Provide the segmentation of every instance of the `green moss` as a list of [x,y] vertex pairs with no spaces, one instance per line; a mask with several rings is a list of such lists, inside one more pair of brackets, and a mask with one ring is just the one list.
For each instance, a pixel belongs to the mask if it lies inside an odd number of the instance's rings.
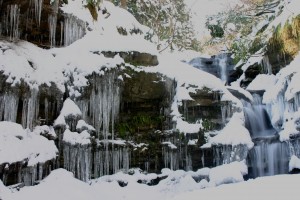
[[137,135],[135,134],[143,133],[147,133],[152,130],[154,130],[160,128],[162,123],[164,120],[164,116],[152,116],[144,114],[138,114],[133,116],[132,116],[125,122],[121,122],[116,125],[116,129],[119,137],[123,138],[124,139],[130,137],[134,137]]

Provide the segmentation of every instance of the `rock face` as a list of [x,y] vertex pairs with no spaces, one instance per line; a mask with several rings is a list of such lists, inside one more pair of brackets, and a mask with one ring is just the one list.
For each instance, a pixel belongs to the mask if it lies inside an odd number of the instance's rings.
[[[74,173],[76,177],[84,181],[121,170],[127,171],[131,167],[137,167],[149,172],[159,172],[163,168],[194,170],[204,166],[201,156],[202,152],[199,147],[205,143],[203,133],[209,130],[220,129],[226,119],[231,114],[225,112],[228,106],[226,102],[221,102],[221,93],[211,91],[206,88],[198,89],[190,95],[195,101],[184,101],[178,110],[188,123],[199,123],[204,117],[203,128],[186,135],[175,129],[175,123],[171,108],[176,94],[177,82],[158,73],[147,73],[133,66],[154,66],[158,64],[157,55],[134,51],[99,52],[92,53],[112,58],[118,55],[126,62],[115,66],[102,66],[98,69],[99,73],[94,72],[83,77],[88,81],[86,85],[76,89],[74,76],[66,77],[64,91],[54,82],[33,87],[22,79],[16,85],[9,81],[10,76],[3,71],[0,72],[0,121],[8,121],[15,122],[32,131],[36,126],[43,125],[53,128],[57,137],[44,133],[39,134],[50,140],[54,140],[58,150],[56,159],[47,161],[30,167],[25,159],[12,163],[0,163],[0,177],[6,185],[21,183],[25,185],[33,185],[49,174],[52,169],[63,167]],[[44,48],[67,46],[84,35],[85,31],[85,24],[72,16],[65,15],[57,8],[62,1],[55,1],[51,6],[49,0],[11,0],[9,1],[0,1],[0,39],[14,42],[25,40]],[[74,115],[65,111],[66,101],[79,112]],[[208,65],[217,65],[220,61],[219,56],[210,60],[204,60],[208,69]],[[75,33],[82,33],[72,37],[66,36],[68,26],[75,27]],[[221,77],[220,71],[213,69],[212,73]],[[231,65],[229,55],[225,55],[227,64]],[[74,88],[81,92],[77,97],[73,92]],[[34,68],[34,63],[27,59],[30,66]],[[7,51],[1,47],[2,52]],[[230,71],[229,67],[226,72]]]
[[219,78],[224,82],[229,84],[231,82],[236,81],[235,76],[232,76],[234,69],[233,59],[231,58],[229,53],[221,53],[221,54],[214,56],[210,58],[204,58],[200,57],[192,59],[189,63],[190,65],[194,66],[194,67],[202,70],[214,75]]

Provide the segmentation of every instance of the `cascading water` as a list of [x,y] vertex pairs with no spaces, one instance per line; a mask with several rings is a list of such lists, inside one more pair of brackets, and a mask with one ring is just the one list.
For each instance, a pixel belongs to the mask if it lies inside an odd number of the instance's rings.
[[219,68],[220,79],[221,79],[223,83],[227,83],[228,79],[227,70],[227,63],[228,55],[224,53],[220,54],[217,57],[218,64]]
[[273,175],[287,173],[288,171],[288,156],[289,158],[288,149],[286,143],[280,142],[277,132],[272,125],[265,106],[261,101],[261,97],[257,94],[253,94],[254,101],[252,105],[249,103],[245,103],[244,106],[245,106],[244,110],[246,121],[246,126],[248,129],[255,144],[255,146],[250,150],[248,158],[249,168],[249,173],[250,177],[256,177]]

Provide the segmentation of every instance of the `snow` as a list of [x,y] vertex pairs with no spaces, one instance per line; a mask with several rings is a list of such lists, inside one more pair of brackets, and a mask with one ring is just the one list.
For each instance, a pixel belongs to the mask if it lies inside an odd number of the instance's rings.
[[227,1],[221,0],[200,0],[202,1],[196,0],[184,0],[184,1],[187,6],[187,7],[191,14],[192,19],[191,20],[194,26],[198,38],[202,38],[206,36],[210,35],[210,33],[208,29],[207,29],[205,25],[207,17],[210,15],[216,14],[225,10],[229,7],[233,7],[235,4],[239,3],[240,0],[225,0]]
[[188,145],[193,146],[195,146],[197,144],[198,140],[199,139],[192,139],[194,140],[189,140],[188,143]]
[[83,120],[79,120],[77,123],[76,128],[76,130],[82,130],[86,129],[90,131],[95,131],[95,128],[92,126],[88,124]]
[[[98,12],[98,20],[94,21],[91,16],[88,9],[84,7],[81,0],[73,0],[75,1],[70,1],[61,8],[66,13],[71,14],[88,23],[88,25],[92,30],[79,42],[76,43],[82,48],[82,44],[84,44],[84,47],[88,47],[94,51],[113,51],[120,52],[137,51],[147,53],[154,55],[158,53],[156,49],[155,45],[144,39],[144,35],[147,32],[151,29],[142,25],[127,11],[119,7],[114,6],[111,2],[107,1],[103,1],[101,5],[101,9],[105,8],[110,15],[102,14],[102,11]],[[120,26],[128,32],[127,36],[120,35],[117,30]],[[140,29],[144,34],[140,34],[142,35],[136,34],[130,35],[129,32],[136,29]]]
[[72,132],[68,129],[67,128],[63,134],[63,141],[71,144],[74,145],[78,144],[83,145],[87,145],[91,143],[90,139],[90,135],[86,130],[80,133],[74,132]]
[[166,145],[171,149],[177,149],[177,145],[176,147],[173,143],[169,142],[162,142],[162,145]]
[[81,117],[82,115],[82,113],[78,106],[76,105],[74,101],[73,101],[69,98],[68,98],[64,101],[63,105],[62,110],[61,108],[60,114],[57,118],[54,123],[54,126],[62,125],[66,125],[66,121],[65,120],[66,118],[71,116],[72,117]]
[[9,78],[5,81],[13,85],[20,83],[21,78],[33,88],[37,87],[44,83],[51,87],[51,82],[55,82],[57,86],[61,91],[65,91],[63,83],[65,79],[62,73],[62,67],[47,50],[44,50],[28,42],[24,41],[20,41],[16,43],[12,43],[1,40],[0,43],[0,61],[0,70]]
[[249,131],[245,128],[244,123],[244,117],[243,112],[237,113],[239,112],[235,112],[232,117],[226,126],[215,136],[211,138],[210,137],[209,143],[213,144],[214,145],[230,145],[235,146],[240,144],[244,144],[247,145],[248,149],[251,149],[254,145],[250,136],[250,135]]
[[49,136],[54,139],[58,137],[57,136],[55,132],[53,127],[51,126],[44,125],[42,126],[38,126],[34,127],[33,133],[35,133],[39,135],[44,135]]
[[280,139],[280,141],[287,141],[293,136],[300,135],[300,131],[298,130],[297,129],[297,125],[299,121],[300,117],[300,111],[298,111],[294,113],[284,113],[285,118],[286,117],[289,116],[291,117],[287,118],[284,124],[282,129],[279,133]]
[[[108,200],[118,199],[139,200],[142,198],[145,200],[160,199],[174,199],[172,200],[197,199],[201,198],[208,199],[218,199],[223,198],[237,200],[244,199],[248,200],[265,198],[275,200],[279,200],[287,197],[292,200],[298,200],[298,187],[300,183],[300,175],[282,175],[259,178],[246,181],[242,181],[242,176],[245,172],[242,163],[234,163],[234,165],[229,165],[226,170],[215,169],[215,173],[221,173],[217,180],[222,177],[226,180],[233,181],[237,183],[220,185],[216,187],[208,183],[205,179],[198,183],[193,180],[191,174],[180,170],[176,171],[166,171],[164,175],[169,175],[166,179],[162,180],[158,185],[152,186],[137,183],[137,180],[149,180],[158,176],[154,174],[141,174],[137,169],[133,175],[127,175],[120,172],[111,176],[105,176],[89,183],[82,182],[74,178],[72,174],[63,169],[59,169],[52,171],[50,175],[42,181],[36,186],[26,187],[22,188],[18,191],[11,192],[0,183],[1,197],[6,200],[33,199],[31,200],[40,199],[51,200],[56,199],[75,200],[79,199],[94,200],[99,199],[99,196]],[[233,177],[227,179],[221,172],[224,171],[231,173]],[[129,184],[123,188],[118,185],[118,180]],[[239,171],[233,174],[231,169],[236,169]],[[214,172],[210,172],[211,178],[215,178],[211,175]]]
[[292,171],[294,169],[300,169],[300,160],[297,156],[293,155],[290,159],[289,164],[289,171]]
[[253,101],[253,97],[250,92],[247,92],[249,91],[243,89],[243,88],[232,85],[233,86],[227,86],[227,89],[230,89],[238,91],[239,93],[244,95],[247,99],[252,102]]
[[269,87],[264,94],[263,99],[263,103],[269,106],[269,112],[272,118],[272,124],[279,129],[280,140],[283,141],[289,140],[290,136],[296,135],[300,134],[296,127],[299,119],[299,105],[298,96],[300,91],[299,86],[300,68],[299,70],[300,57],[299,53],[292,62],[287,66],[279,71],[276,75],[275,80],[275,84]]
[[[300,14],[300,8],[299,10],[300,4],[300,2],[297,0],[283,0],[285,1],[281,1],[281,6],[278,6],[279,9],[282,5],[283,7],[283,9],[279,16],[276,17],[269,25],[266,31],[266,33],[269,33],[267,39],[269,39],[272,35],[272,33],[273,29],[280,25],[282,26],[288,21]],[[277,10],[276,13],[278,13],[281,11]]]
[[54,141],[50,141],[44,137],[37,134],[28,130],[24,130],[21,125],[11,122],[2,121],[0,124],[0,164],[7,163],[24,162],[22,161],[28,160],[28,166],[33,166],[39,163],[43,163],[49,160],[55,159],[58,151],[54,143]]
[[248,174],[248,168],[245,162],[245,161],[238,162],[236,161],[229,164],[225,164],[211,169],[209,173],[209,178],[210,180],[209,185],[212,186],[217,186],[222,184],[235,183],[244,181],[244,180],[243,176]]
[[289,86],[285,93],[285,97],[287,101],[291,99],[295,94],[295,93],[300,91],[299,87],[298,86],[298,80],[300,71],[299,66],[298,68],[300,61],[300,57],[299,52],[298,54],[292,62],[287,66],[279,71],[276,75],[276,81],[275,85],[265,92],[263,100],[264,103],[270,103],[276,100],[280,92],[284,91],[285,88],[288,81],[291,81]]
[[274,75],[261,74],[257,75],[253,81],[248,85],[247,90],[250,91],[266,91],[272,88],[274,85],[276,81],[276,79],[275,75]]
[[186,133],[198,133],[200,129],[201,128],[203,127],[201,122],[197,122],[193,124],[191,123],[185,122],[187,121],[182,120],[182,118],[178,117],[174,117],[173,120],[176,121],[176,128],[179,132]]
[[175,55],[168,53],[163,54],[159,55],[159,65],[154,67],[148,68],[144,68],[143,71],[151,73],[159,73],[177,81],[176,95],[175,96],[171,108],[173,117],[173,121],[176,121],[176,127],[180,132],[187,133],[197,133],[202,126],[200,123],[191,124],[183,121],[182,117],[178,110],[178,106],[182,105],[182,100],[194,100],[190,97],[189,93],[196,93],[197,90],[201,90],[204,88],[206,88],[212,92],[219,92],[222,94],[221,101],[231,101],[234,108],[240,109],[243,107],[241,101],[232,95],[223,84],[222,81],[213,75],[195,68],[192,66],[182,62]]

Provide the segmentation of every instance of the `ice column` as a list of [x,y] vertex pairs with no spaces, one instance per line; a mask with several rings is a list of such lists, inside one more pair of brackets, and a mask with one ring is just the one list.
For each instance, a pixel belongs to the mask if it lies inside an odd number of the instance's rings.
[[37,24],[38,22],[38,28],[40,25],[41,19],[41,15],[43,3],[43,0],[34,0],[35,16]]
[[14,41],[19,39],[20,38],[19,25],[20,9],[18,5],[14,4],[15,5],[8,5],[7,8],[7,14],[6,19],[4,23],[4,26],[6,30],[6,34],[9,35],[11,41]]
[[7,121],[16,122],[19,99],[18,95],[15,94],[10,92],[7,92],[0,96],[0,119],[4,121]]
[[57,0],[55,0],[52,5],[53,13],[48,16],[49,32],[50,48],[55,47],[56,43],[56,36],[57,22],[58,6],[59,1]]
[[67,15],[66,17],[65,15],[64,28],[64,45],[67,46],[71,44],[84,36],[85,32],[85,26],[84,22],[81,21],[75,17],[71,15]]
[[22,120],[22,125],[24,128],[28,128],[32,130],[37,123],[37,119],[39,112],[39,105],[38,90],[36,89],[31,89],[30,94],[30,96],[25,98],[23,101]]

